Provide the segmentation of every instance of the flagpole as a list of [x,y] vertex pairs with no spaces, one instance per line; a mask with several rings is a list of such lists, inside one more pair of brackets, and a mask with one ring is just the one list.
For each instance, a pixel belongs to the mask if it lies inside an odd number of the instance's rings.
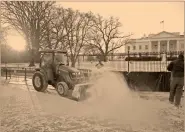
[[159,23],[162,24],[162,31],[164,31],[164,20]]

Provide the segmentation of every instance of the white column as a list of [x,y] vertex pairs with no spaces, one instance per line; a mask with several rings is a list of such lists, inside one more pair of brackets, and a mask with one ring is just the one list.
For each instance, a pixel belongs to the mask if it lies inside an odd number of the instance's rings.
[[180,44],[179,40],[177,40],[177,43],[176,46],[177,44],[176,51],[180,51]]
[[151,42],[150,40],[148,43],[148,52],[151,52],[151,47],[152,49],[151,45],[152,47]]
[[160,41],[158,41],[158,52],[160,52]]
[[167,52],[169,52],[169,40],[167,40]]

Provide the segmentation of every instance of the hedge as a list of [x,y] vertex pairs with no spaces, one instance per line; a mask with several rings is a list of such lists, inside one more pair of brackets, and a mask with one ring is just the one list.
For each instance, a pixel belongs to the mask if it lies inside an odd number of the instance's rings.
[[[153,57],[147,56],[149,57],[127,57],[126,56],[125,61],[160,61],[163,59],[160,57],[161,58],[157,57]],[[167,61],[173,61],[174,60],[178,58],[176,57],[167,57]]]
[[126,56],[125,61],[161,61],[161,56],[160,58],[156,57],[152,57],[148,56],[149,57],[127,57]]

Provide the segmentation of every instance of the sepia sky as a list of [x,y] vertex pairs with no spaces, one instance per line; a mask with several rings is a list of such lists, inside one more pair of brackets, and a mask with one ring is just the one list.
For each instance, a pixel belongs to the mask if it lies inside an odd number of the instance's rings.
[[[131,33],[135,34],[131,37],[136,38],[140,38],[143,34],[156,33],[157,33],[163,30],[162,26],[159,21],[164,21],[164,29],[165,31],[174,32],[180,32],[182,35],[184,31],[184,3],[182,2],[58,2],[58,5],[59,4],[65,8],[70,8],[79,10],[83,12],[87,12],[90,11],[96,14],[99,14],[105,17],[113,16],[119,18],[121,23],[122,23],[122,28],[121,26],[120,31],[126,34]],[[17,33],[12,33],[12,35],[8,36],[8,43],[14,48],[18,50],[22,50],[24,48],[25,42]],[[17,42],[16,44],[14,43]]]

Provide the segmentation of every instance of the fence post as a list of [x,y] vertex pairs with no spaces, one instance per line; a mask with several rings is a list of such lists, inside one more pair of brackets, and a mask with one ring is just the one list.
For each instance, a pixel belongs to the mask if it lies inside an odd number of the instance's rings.
[[11,79],[11,70],[10,68],[9,72],[6,73],[8,74],[10,79]]
[[129,71],[129,58],[130,60],[129,49],[128,51],[128,73]]
[[84,61],[84,54],[83,56],[83,63]]
[[27,71],[25,67],[25,82],[27,78],[26,79],[27,73]]
[[161,63],[162,59],[161,52],[159,52],[160,58],[160,73],[161,71]]
[[166,67],[165,68],[167,73],[167,68],[168,62],[167,64],[168,60],[168,52],[166,50]]
[[7,79],[7,74],[8,72],[6,67],[6,69],[6,81]]

